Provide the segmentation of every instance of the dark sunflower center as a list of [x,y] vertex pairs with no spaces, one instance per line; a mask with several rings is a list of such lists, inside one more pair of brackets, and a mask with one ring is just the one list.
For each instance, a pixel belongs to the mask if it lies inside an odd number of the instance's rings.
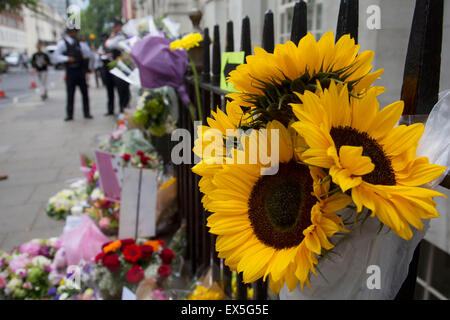
[[330,134],[334,141],[338,152],[343,145],[354,146],[363,146],[363,156],[370,157],[371,161],[375,165],[375,169],[370,173],[361,177],[364,181],[372,184],[385,185],[395,185],[396,183],[394,170],[393,170],[390,159],[387,157],[382,148],[375,139],[371,138],[367,133],[359,131],[351,127],[333,127],[330,132]]
[[299,245],[304,238],[303,232],[307,227],[311,225],[310,214],[312,206],[315,204],[315,198],[311,195],[313,182],[307,167],[293,162],[286,164],[281,164],[277,174],[270,176],[262,176],[255,184],[249,199],[249,218],[255,234],[260,241],[269,246],[279,249],[289,248]]
[[294,114],[290,105],[292,103],[302,103],[294,92],[302,94],[306,91],[316,92],[318,81],[323,89],[329,88],[331,81],[345,81],[346,82],[350,93],[353,87],[357,81],[347,81],[346,80],[349,74],[345,75],[347,68],[341,70],[326,72],[320,72],[310,75],[308,72],[293,80],[288,78],[277,81],[264,81],[252,79],[254,87],[258,88],[262,91],[262,95],[254,94],[246,94],[244,99],[253,106],[251,117],[252,121],[247,125],[249,128],[258,129],[262,127],[270,121],[276,120],[287,126],[294,117]]

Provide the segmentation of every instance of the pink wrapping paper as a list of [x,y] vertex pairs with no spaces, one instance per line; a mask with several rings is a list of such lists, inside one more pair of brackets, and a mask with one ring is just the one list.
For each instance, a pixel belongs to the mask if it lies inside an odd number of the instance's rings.
[[93,260],[97,254],[101,252],[103,243],[110,241],[99,229],[93,221],[93,220],[86,215],[82,215],[82,222],[74,228],[65,230],[61,238],[62,242],[62,246],[65,250],[68,265],[78,265],[82,261],[89,262]]

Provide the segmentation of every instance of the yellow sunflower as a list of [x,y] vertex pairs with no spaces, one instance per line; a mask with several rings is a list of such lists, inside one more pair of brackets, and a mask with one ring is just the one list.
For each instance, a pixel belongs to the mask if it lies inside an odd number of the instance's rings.
[[232,83],[238,92],[229,94],[228,97],[234,99],[238,104],[252,108],[256,118],[254,127],[260,127],[262,123],[275,119],[287,126],[293,117],[289,104],[299,102],[294,92],[316,91],[318,85],[326,89],[332,80],[347,83],[352,95],[358,95],[366,91],[380,75],[384,71],[380,69],[371,74],[374,51],[364,51],[358,54],[360,47],[349,35],[345,35],[336,42],[332,31],[325,33],[317,43],[313,35],[309,34],[300,40],[298,46],[290,41],[284,44],[277,45],[272,55],[261,48],[255,47],[255,55],[247,57],[246,64],[241,65],[231,72],[227,80]]
[[[241,107],[237,104],[233,102],[227,102],[225,114],[219,107],[216,112],[211,111],[211,118],[207,119],[208,126],[200,125],[197,129],[198,138],[195,140],[193,150],[195,154],[201,158],[200,162],[192,168],[192,171],[202,177],[199,182],[199,189],[204,195],[202,201],[205,207],[209,199],[208,195],[213,188],[212,181],[215,174],[222,168],[222,164],[227,156],[226,143],[226,139],[237,139],[237,133],[235,132],[244,121],[244,114]],[[228,137],[227,133],[231,135]]]
[[328,169],[334,183],[338,184],[344,192],[351,189],[351,194],[359,213],[364,205],[372,211],[372,216],[377,216],[381,222],[389,227],[402,238],[409,240],[413,234],[409,224],[420,230],[424,229],[421,219],[439,217],[433,197],[443,195],[435,191],[419,187],[439,177],[444,171],[446,167],[430,164],[427,157],[415,158],[416,149],[424,128],[422,124],[396,126],[403,112],[403,101],[393,103],[380,111],[375,90],[368,90],[367,94],[359,99],[349,99],[347,87],[340,89],[333,82],[329,88],[317,95],[310,92],[298,95],[303,104],[292,104],[293,110],[299,121],[292,125],[305,140],[309,148],[302,155],[302,160],[311,165]]
[[198,47],[200,42],[204,39],[200,33],[190,33],[181,39],[171,42],[170,47],[171,50],[175,50],[180,49],[178,50],[184,49],[188,51],[194,47]]
[[[265,167],[261,163],[253,164],[223,164],[222,169],[215,173],[211,181],[211,189],[205,192],[209,199],[204,208],[213,213],[207,219],[210,232],[217,235],[216,249],[219,255],[231,269],[243,273],[244,282],[253,282],[260,278],[270,278],[271,288],[277,293],[285,282],[292,291],[300,280],[302,288],[305,283],[309,286],[308,278],[310,271],[315,273],[314,265],[318,263],[316,256],[322,254],[322,249],[330,250],[333,246],[328,239],[339,231],[345,231],[342,221],[334,212],[344,208],[351,202],[350,196],[340,193],[328,197],[327,184],[320,180],[326,175],[317,171],[312,174],[307,166],[295,162],[293,144],[288,130],[278,121],[268,122],[266,136],[270,136],[273,129],[279,130],[279,164],[278,171],[271,175],[263,175]],[[242,144],[248,147],[231,153],[236,158],[241,152],[243,159],[249,160],[252,143],[260,151],[259,134],[255,131],[241,139],[248,140]],[[315,189],[314,182],[322,187]],[[267,149],[270,150],[270,138]]]

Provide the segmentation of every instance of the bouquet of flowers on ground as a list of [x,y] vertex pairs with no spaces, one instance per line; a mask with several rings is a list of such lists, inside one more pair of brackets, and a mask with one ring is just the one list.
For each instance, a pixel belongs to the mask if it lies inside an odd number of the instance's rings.
[[164,241],[160,240],[152,240],[148,241],[142,240],[125,239],[111,242],[105,244],[102,250],[95,259],[95,265],[93,271],[93,277],[101,296],[105,299],[119,299],[124,286],[135,292],[139,284],[143,279],[152,277],[159,287],[163,286],[165,281],[171,274],[171,269],[170,265],[175,257],[174,253],[171,249],[164,247]]
[[57,249],[58,242],[56,238],[45,240],[36,239],[22,245],[10,253],[0,253],[0,297],[7,299],[45,299],[51,284],[49,280],[49,275],[53,258]]
[[150,135],[160,137],[167,134],[171,134],[176,128],[176,122],[177,120],[172,113],[172,105],[174,103],[164,89],[156,89],[154,90],[147,90],[142,94],[137,106],[137,109],[133,115],[133,122],[137,124],[146,131],[149,131]]
[[80,265],[67,267],[65,276],[57,285],[50,288],[47,293],[52,300],[98,300],[98,294],[93,287],[93,281],[91,275],[91,270],[92,268],[91,264],[85,263]]
[[120,209],[120,203],[111,201],[105,198],[101,189],[97,188],[92,193],[88,201],[88,206],[85,211],[98,225],[104,234],[109,235],[114,235],[118,232]]
[[95,161],[91,159],[87,156],[85,155],[81,155],[82,161],[81,171],[84,173],[86,180],[86,191],[87,195],[90,195],[91,193],[97,186],[99,175]]
[[57,220],[61,220],[66,218],[67,216],[71,214],[71,210],[77,203],[77,196],[75,190],[69,189],[64,189],[49,199],[49,200],[46,206],[46,211],[47,215],[53,219]]
[[162,165],[158,156],[155,152],[149,153],[145,152],[139,149],[134,155],[127,153],[122,154],[123,166],[126,167],[130,167],[150,169],[162,169]]

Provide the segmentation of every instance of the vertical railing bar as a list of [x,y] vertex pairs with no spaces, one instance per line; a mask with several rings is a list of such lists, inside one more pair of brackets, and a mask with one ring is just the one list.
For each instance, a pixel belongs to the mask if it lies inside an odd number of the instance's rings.
[[241,51],[245,52],[245,56],[248,56],[252,54],[251,39],[250,18],[246,15],[243,19],[242,23],[241,36]]
[[307,34],[307,8],[306,3],[302,0],[295,2],[294,11],[292,24],[291,35],[291,40],[294,44],[298,45],[299,41]]
[[408,115],[421,114],[428,114],[438,99],[440,76],[442,44],[443,26],[443,0],[416,0],[416,5],[411,30],[406,58],[401,98],[405,103],[404,114]]
[[214,28],[213,48],[212,69],[212,84],[215,86],[219,86],[220,84],[221,59],[220,33],[219,25],[215,25]]
[[226,41],[225,52],[233,52],[234,50],[234,36],[233,27],[233,23],[230,19],[227,23],[226,36]]
[[357,44],[358,42],[358,36],[359,14],[359,0],[341,0],[340,5],[336,35],[336,41],[345,34],[349,34],[354,39]]
[[263,47],[267,52],[272,53],[274,52],[275,45],[274,24],[274,16],[272,11],[271,10],[267,10],[265,14],[264,20],[263,33],[263,42],[262,40]]
[[204,30],[203,41],[202,46],[203,44],[203,58],[202,77],[202,81],[208,83],[211,81],[211,77],[210,72],[211,72],[210,57],[210,48],[211,40],[209,34],[209,28],[205,28]]

